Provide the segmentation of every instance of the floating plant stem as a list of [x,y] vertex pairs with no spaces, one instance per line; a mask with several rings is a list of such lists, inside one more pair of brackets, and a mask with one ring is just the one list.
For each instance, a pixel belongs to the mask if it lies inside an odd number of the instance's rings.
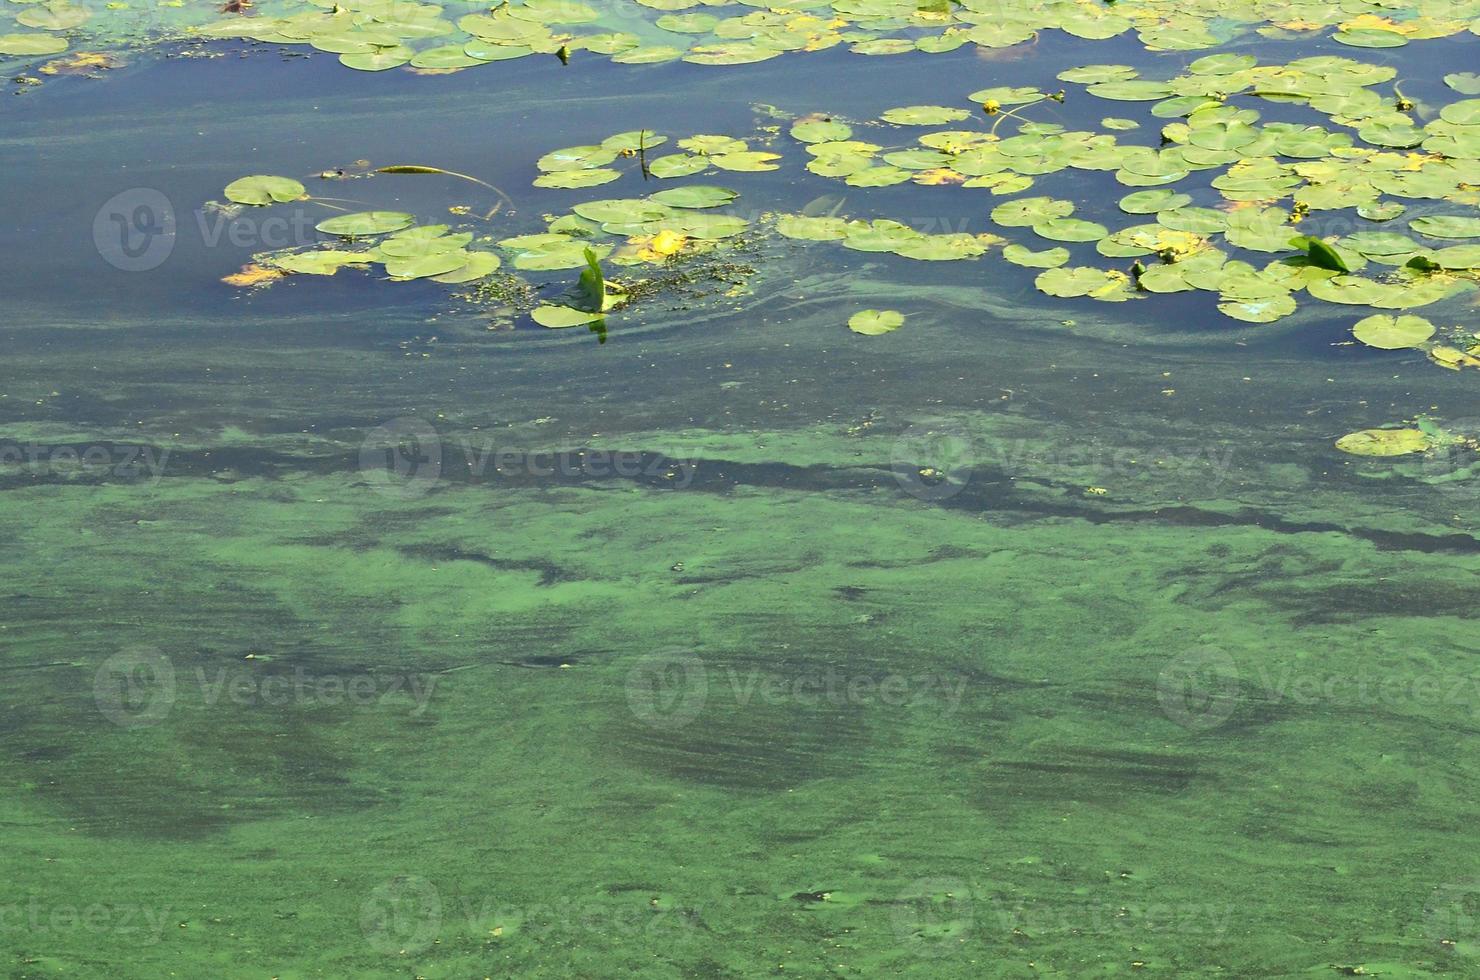
[[513,210],[514,202],[505,192],[491,184],[476,177],[440,168],[416,165],[394,165],[386,167],[378,168],[376,172],[386,174],[424,174],[449,176],[469,181],[494,191]]

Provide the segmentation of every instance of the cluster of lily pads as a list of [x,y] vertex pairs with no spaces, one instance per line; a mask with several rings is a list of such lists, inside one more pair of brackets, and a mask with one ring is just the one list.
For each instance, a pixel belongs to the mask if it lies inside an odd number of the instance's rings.
[[649,157],[648,152],[667,143],[669,137],[647,130],[614,134],[597,144],[568,147],[552,151],[539,158],[536,165],[543,173],[532,183],[542,188],[576,189],[602,185],[618,179],[623,173],[609,165],[621,158],[636,159],[644,175],[661,178],[692,176],[713,169],[737,172],[776,171],[779,154],[751,149],[746,141],[729,136],[713,135],[696,135],[679,140],[676,144],[682,152],[670,153]]
[[[624,302],[624,288],[605,279],[600,262],[624,266],[667,263],[677,256],[703,253],[746,232],[752,224],[746,216],[714,212],[734,202],[740,196],[733,188],[686,182],[639,198],[603,199],[578,203],[567,214],[549,217],[544,230],[500,239],[444,224],[417,224],[416,216],[405,211],[379,210],[336,214],[316,224],[316,230],[334,240],[326,247],[291,248],[254,257],[253,271],[230,277],[232,283],[256,286],[284,275],[333,275],[345,268],[366,270],[379,265],[386,278],[395,282],[424,279],[446,284],[465,284],[486,278],[508,265],[519,272],[582,271],[578,290],[563,302],[548,302],[531,311],[535,321],[546,327],[565,327],[594,322]],[[302,181],[276,175],[251,175],[231,182],[222,193],[231,206],[252,207],[313,200]],[[618,134],[592,147],[576,147],[546,155],[545,163],[558,165],[603,159],[626,148],[662,145],[666,138],[647,130]],[[730,149],[731,137],[699,136],[679,141],[679,146],[727,148],[732,155],[752,152]],[[473,178],[428,167],[383,167],[390,173],[437,173],[482,183]]]
[[[1263,324],[1294,313],[1299,297],[1391,312],[1426,306],[1474,289],[1480,269],[1480,98],[1461,99],[1442,106],[1417,105],[1393,83],[1395,70],[1334,56],[1307,57],[1282,65],[1261,65],[1250,55],[1223,53],[1196,59],[1176,78],[1151,80],[1122,65],[1088,65],[1060,72],[1059,79],[1092,97],[1150,109],[1145,117],[1105,117],[1099,129],[1073,129],[1051,120],[1058,104],[1085,105],[1081,95],[1002,85],[973,92],[963,106],[915,105],[889,109],[871,123],[813,114],[794,120],[788,133],[807,151],[807,171],[862,189],[905,183],[948,189],[990,219],[993,231],[931,233],[888,218],[854,219],[837,213],[780,215],[773,226],[782,237],[928,261],[974,260],[999,245],[1006,261],[1039,270],[1034,283],[1046,294],[1116,302],[1196,289],[1217,294],[1219,311],[1238,320]],[[676,181],[712,171],[764,172],[779,169],[782,155],[733,136],[695,135],[675,141],[648,129],[545,153],[534,185],[563,191],[602,186],[630,174],[676,184],[650,194],[580,202],[536,232],[496,240],[438,225],[418,226],[409,214],[374,212],[328,218],[319,229],[361,245],[367,236],[389,236],[369,248],[339,247],[266,257],[281,272],[312,273],[380,263],[388,278],[465,282],[509,265],[521,271],[575,270],[599,277],[601,264],[660,263],[746,232],[750,219],[718,211],[737,199],[731,188]],[[1422,349],[1436,365],[1454,370],[1480,367],[1480,341],[1418,317],[1374,314],[1358,322],[1354,337],[1374,349]],[[1082,203],[1032,190],[1055,175],[1074,170],[1106,172],[1127,189],[1111,213],[1081,213]],[[620,287],[604,282],[599,292],[542,307],[535,320],[551,327],[594,321],[622,302]],[[249,205],[291,199],[302,186],[268,186],[260,176],[228,190],[229,199]],[[869,310],[853,316],[849,328],[866,336],[891,332],[904,321],[895,311]],[[1308,120],[1264,122],[1259,107],[1268,102],[1315,113]],[[1380,437],[1343,442],[1348,452],[1416,444]],[[1445,82],[1462,96],[1480,90],[1480,78],[1456,73]],[[893,134],[903,127],[930,127],[906,146]],[[1155,125],[1154,146],[1128,135]],[[1335,219],[1342,234],[1315,234]],[[988,191],[971,203],[961,191]]]
[[677,60],[706,65],[731,65],[763,61],[788,52],[813,51],[844,45],[863,56],[946,52],[968,45],[1002,49],[1030,43],[1049,30],[1095,41],[1132,34],[1150,51],[1185,51],[1212,48],[1252,29],[1275,39],[1325,32],[1340,44],[1381,49],[1480,29],[1480,6],[1473,0],[1351,0],[1337,5],[1305,0],[1125,0],[1105,4],[1055,0],[786,0],[768,5],[752,0],[522,0],[491,5],[459,1],[455,8],[412,0],[262,0],[258,3],[187,4],[182,0],[113,0],[93,12],[67,0],[0,0],[0,23],[12,17],[27,30],[9,33],[0,25],[0,56],[48,55],[66,49],[66,34],[90,26],[89,40],[104,41],[122,25],[133,28],[141,15],[155,20],[162,35],[249,39],[279,45],[305,45],[334,54],[348,67],[373,72],[407,65],[420,70],[447,71],[533,55],[589,51],[629,65]]
[[[1395,70],[1331,56],[1305,58],[1283,66],[1259,66],[1251,55],[1219,54],[1192,61],[1186,74],[1164,81],[1142,79],[1127,66],[1096,65],[1067,70],[1058,77],[1102,99],[1151,103],[1151,118],[1163,120],[1159,147],[1122,143],[1114,133],[1076,130],[1026,117],[1023,109],[1066,98],[1027,87],[994,87],[970,94],[979,111],[947,106],[908,106],[883,112],[880,122],[891,127],[951,125],[979,119],[979,125],[926,133],[915,147],[890,149],[856,136],[853,126],[829,116],[806,117],[790,129],[812,157],[807,169],[863,189],[901,183],[987,189],[1002,196],[1024,192],[1042,177],[1070,169],[1112,172],[1117,182],[1136,189],[1119,200],[1119,211],[1145,219],[1116,229],[1077,215],[1075,202],[1047,196],[1019,197],[994,207],[990,219],[1006,233],[1025,228],[1051,248],[1013,241],[1003,249],[1007,261],[1041,269],[1036,285],[1049,295],[1121,301],[1146,295],[1202,289],[1218,293],[1222,313],[1242,321],[1270,322],[1296,310],[1296,293],[1335,303],[1397,309],[1424,306],[1473,288],[1480,253],[1480,217],[1450,213],[1423,214],[1407,221],[1408,233],[1365,229],[1327,240],[1302,233],[1323,213],[1356,208],[1350,224],[1392,222],[1410,209],[1391,197],[1452,202],[1472,211],[1480,196],[1480,98],[1454,102],[1421,126],[1413,116],[1418,107],[1398,93],[1386,97],[1372,87],[1394,78]],[[989,234],[924,235],[898,222],[798,216],[782,220],[778,231],[794,238],[840,240],[845,246],[932,258],[973,258],[1000,237]],[[1261,122],[1258,109],[1234,102],[1239,97],[1307,105],[1350,132],[1313,123]],[[1194,195],[1169,186],[1209,170],[1217,207],[1194,206]],[[1137,260],[1126,269],[1068,264],[1072,246],[1092,244],[1100,257]],[[1219,246],[1283,256],[1255,266]],[[1106,120],[1119,130],[1140,126],[1135,120]],[[999,136],[1002,122],[1017,124],[1011,135]],[[1450,85],[1468,88],[1469,78],[1453,77]],[[1358,275],[1370,264],[1378,275]]]

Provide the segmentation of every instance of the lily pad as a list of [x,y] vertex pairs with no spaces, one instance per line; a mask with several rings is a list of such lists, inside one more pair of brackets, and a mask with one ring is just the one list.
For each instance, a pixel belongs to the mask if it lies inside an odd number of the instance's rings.
[[489,252],[474,251],[465,253],[466,261],[463,266],[444,274],[431,277],[433,281],[446,284],[460,284],[474,281],[485,277],[500,268],[501,262],[498,256]]
[[463,268],[468,262],[468,254],[459,248],[451,251],[436,252],[404,258],[388,257],[384,264],[386,272],[392,279],[407,280],[423,278],[447,274]]
[[1129,292],[1129,278],[1123,274],[1090,267],[1061,267],[1049,269],[1039,275],[1035,281],[1036,287],[1049,295],[1064,298],[1085,297],[1126,299]]
[[400,44],[392,46],[377,46],[368,51],[340,54],[339,61],[347,67],[366,72],[376,72],[404,66],[410,62],[415,53],[411,48]]
[[240,178],[227,185],[223,193],[229,201],[243,205],[262,206],[277,202],[287,202],[301,199],[306,196],[306,190],[303,184],[291,178],[263,175]]
[[1358,215],[1366,219],[1377,222],[1392,220],[1406,213],[1407,209],[1405,205],[1394,201],[1384,201],[1359,205],[1356,209]]
[[908,106],[889,110],[883,113],[881,118],[886,122],[898,125],[940,125],[969,118],[970,113],[963,109],[938,106]]
[[877,336],[899,329],[904,323],[904,316],[897,311],[869,309],[854,314],[848,321],[849,330],[867,336]]
[[367,263],[370,259],[365,253],[339,250],[316,250],[305,252],[275,256],[270,259],[271,264],[289,273],[308,275],[332,275],[346,265]]
[[1357,340],[1371,347],[1387,350],[1393,350],[1416,347],[1431,338],[1436,332],[1434,325],[1425,318],[1413,315],[1392,316],[1378,313],[1358,321],[1353,327],[1353,333]]
[[574,205],[571,210],[578,215],[601,224],[638,224],[661,219],[671,215],[671,209],[661,202],[641,199],[603,199]]
[[603,319],[604,314],[591,312],[560,305],[547,304],[538,306],[529,314],[536,323],[548,328],[559,329],[591,324]]
[[1040,236],[1051,240],[1072,243],[1095,241],[1105,237],[1109,230],[1101,224],[1071,217],[1058,217],[1034,224],[1031,229]]
[[1441,215],[1420,217],[1412,220],[1409,226],[1412,230],[1431,238],[1452,239],[1480,238],[1480,218]]
[[1455,270],[1480,269],[1480,245],[1459,245],[1436,250],[1428,257],[1442,269]]
[[686,209],[704,209],[718,207],[731,203],[739,196],[738,192],[728,188],[706,185],[687,185],[657,192],[649,196],[649,200],[671,207]]
[[1122,210],[1135,214],[1149,214],[1181,208],[1192,203],[1192,196],[1167,189],[1159,188],[1144,191],[1134,192],[1121,198],[1119,205]]
[[67,50],[69,43],[66,39],[49,34],[33,33],[35,34],[12,34],[0,35],[0,55],[28,56],[57,54]]
[[1380,457],[1403,455],[1426,451],[1431,446],[1431,437],[1419,429],[1367,429],[1351,433],[1338,439],[1335,444],[1337,449],[1353,455]]
[[829,119],[810,119],[799,121],[792,126],[790,132],[795,139],[807,143],[813,143],[848,140],[853,132],[851,127],[841,122]]
[[1272,322],[1294,312],[1297,307],[1294,297],[1287,293],[1280,293],[1255,299],[1230,299],[1219,303],[1218,310],[1231,318],[1247,322],[1260,323]]
[[1005,246],[1003,250],[1003,258],[1012,263],[1023,267],[1049,269],[1064,265],[1070,259],[1070,252],[1061,246],[1039,251],[1034,251],[1020,244],[1014,243]]
[[1165,83],[1142,80],[1128,80],[1124,81],[1109,81],[1090,85],[1087,90],[1091,94],[1101,98],[1122,101],[1158,101],[1174,94],[1174,90]]
[[991,218],[996,224],[1008,227],[1029,226],[1045,222],[1053,219],[1067,217],[1075,210],[1072,202],[1043,196],[1013,200],[999,205],[991,211]]
[[606,168],[563,171],[545,173],[533,181],[533,186],[554,189],[582,189],[606,184],[616,180],[622,175],[619,171]]
[[1470,72],[1447,74],[1443,79],[1447,86],[1455,91],[1465,95],[1480,95],[1480,75]]
[[817,241],[840,241],[847,236],[849,222],[844,219],[836,217],[813,217],[798,215],[787,215],[777,220],[777,231],[786,238]]
[[710,168],[711,164],[708,157],[697,154],[680,153],[667,155],[649,161],[649,172],[652,176],[660,178],[674,178],[696,174]]
[[779,170],[779,166],[772,162],[781,158],[779,154],[755,151],[743,151],[719,154],[708,158],[715,167],[736,172],[758,172]]
[[400,230],[411,226],[415,220],[415,216],[408,213],[389,211],[369,211],[337,216],[316,224],[316,229],[322,233],[344,237],[357,237],[377,235]]

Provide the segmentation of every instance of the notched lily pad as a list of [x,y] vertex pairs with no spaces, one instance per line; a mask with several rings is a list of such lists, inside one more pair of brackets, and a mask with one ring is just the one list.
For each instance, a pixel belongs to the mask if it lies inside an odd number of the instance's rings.
[[899,311],[868,309],[854,314],[848,321],[849,330],[867,336],[877,336],[899,329],[904,323],[904,316]]
[[386,211],[368,211],[338,216],[327,219],[316,225],[316,229],[322,233],[344,237],[358,237],[378,235],[396,231],[410,227],[415,221],[414,215],[402,212]]
[[1420,429],[1367,429],[1351,433],[1340,438],[1334,443],[1337,449],[1352,455],[1376,457],[1385,457],[1424,452],[1431,446],[1431,437]]
[[223,195],[231,202],[253,206],[263,206],[276,202],[281,203],[303,199],[306,195],[306,189],[302,183],[291,178],[263,175],[257,175],[240,178],[227,185]]
[[1379,349],[1392,350],[1417,347],[1432,337],[1437,329],[1425,318],[1414,315],[1393,316],[1378,314],[1361,319],[1353,327],[1353,335],[1365,345]]

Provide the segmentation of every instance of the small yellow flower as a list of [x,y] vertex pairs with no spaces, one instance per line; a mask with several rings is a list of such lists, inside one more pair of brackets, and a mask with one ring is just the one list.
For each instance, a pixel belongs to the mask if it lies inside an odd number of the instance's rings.
[[686,237],[671,230],[663,229],[656,234],[649,248],[656,254],[666,258],[678,253],[686,243]]

